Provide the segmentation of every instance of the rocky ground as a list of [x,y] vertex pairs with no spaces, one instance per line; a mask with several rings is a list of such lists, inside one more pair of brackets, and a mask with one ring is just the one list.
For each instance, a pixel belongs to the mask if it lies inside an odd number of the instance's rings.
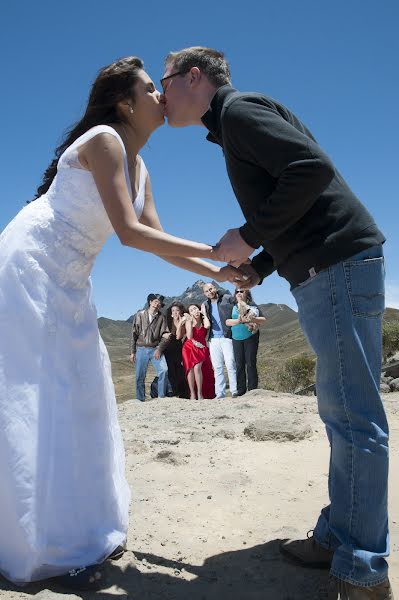
[[[127,473],[133,494],[128,550],[120,561],[107,564],[107,583],[102,591],[78,593],[82,599],[100,598],[112,600],[117,596],[134,600],[312,600],[320,597],[318,590],[326,584],[327,572],[315,570],[307,571],[284,561],[278,551],[279,542],[288,537],[303,537],[314,524],[321,506],[327,502],[328,447],[323,427],[317,416],[315,398],[256,390],[240,398],[197,402],[174,399],[155,400],[144,404],[132,400],[119,406],[127,456]],[[399,597],[399,561],[397,552],[399,543],[399,393],[389,393],[384,399],[391,426],[390,510],[391,540],[390,576],[394,591]],[[43,600],[71,595],[47,582],[17,589],[0,579],[0,596],[10,600],[35,598]]]

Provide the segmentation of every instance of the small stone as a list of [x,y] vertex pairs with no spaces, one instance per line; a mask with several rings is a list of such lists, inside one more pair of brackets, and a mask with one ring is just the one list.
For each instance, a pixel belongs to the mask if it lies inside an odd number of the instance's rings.
[[216,434],[217,437],[222,437],[226,439],[235,439],[236,436],[235,435],[234,431],[228,430],[223,430],[223,429],[219,431]]
[[389,384],[387,383],[381,383],[380,386],[380,392],[383,393],[387,393],[391,392],[391,389]]
[[177,466],[183,464],[185,461],[183,457],[177,453],[171,450],[163,450],[159,452],[158,452],[155,458],[156,461],[164,462],[164,463]]

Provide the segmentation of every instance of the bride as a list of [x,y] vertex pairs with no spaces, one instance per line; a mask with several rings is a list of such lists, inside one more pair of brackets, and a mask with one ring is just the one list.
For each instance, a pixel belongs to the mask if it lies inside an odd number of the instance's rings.
[[232,266],[219,267],[200,259],[213,257],[212,246],[178,238],[163,232],[153,201],[149,176],[138,153],[152,132],[164,122],[164,107],[159,95],[139,58],[129,57],[117,61],[101,70],[93,84],[84,116],[67,134],[45,174],[35,200],[21,210],[0,236],[0,478],[2,485],[0,500],[0,574],[18,584],[54,577],[65,586],[86,588],[103,586],[102,571],[98,567],[107,557],[120,557],[126,541],[130,495],[124,472],[124,453],[117,415],[109,358],[98,332],[96,311],[92,298],[90,274],[96,257],[107,238],[115,232],[123,245],[155,253],[171,263],[219,281],[234,280],[238,273]]

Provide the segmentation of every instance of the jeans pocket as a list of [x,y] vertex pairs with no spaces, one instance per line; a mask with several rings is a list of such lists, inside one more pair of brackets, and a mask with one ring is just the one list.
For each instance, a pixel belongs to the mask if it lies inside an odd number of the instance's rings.
[[323,271],[320,271],[314,275],[310,276],[305,280],[300,283],[295,285],[296,286],[291,286],[290,290],[294,295],[295,291],[297,291],[303,289],[316,280]]
[[353,315],[361,317],[376,318],[380,317],[384,311],[385,305],[384,280],[385,274],[384,257],[355,261],[344,261],[343,263],[347,287]]

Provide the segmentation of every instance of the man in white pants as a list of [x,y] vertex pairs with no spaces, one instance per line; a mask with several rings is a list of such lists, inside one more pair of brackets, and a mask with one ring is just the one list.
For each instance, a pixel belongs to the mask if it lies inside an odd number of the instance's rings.
[[209,330],[208,337],[211,360],[215,375],[215,388],[216,398],[224,398],[226,394],[226,384],[224,372],[224,365],[226,365],[228,375],[230,391],[232,398],[237,397],[236,367],[234,359],[233,346],[231,336],[231,328],[226,325],[226,320],[231,318],[233,303],[233,298],[230,293],[220,294],[212,283],[206,283],[203,287],[204,295],[208,298],[201,306],[202,311],[207,315],[211,323],[211,327]]

